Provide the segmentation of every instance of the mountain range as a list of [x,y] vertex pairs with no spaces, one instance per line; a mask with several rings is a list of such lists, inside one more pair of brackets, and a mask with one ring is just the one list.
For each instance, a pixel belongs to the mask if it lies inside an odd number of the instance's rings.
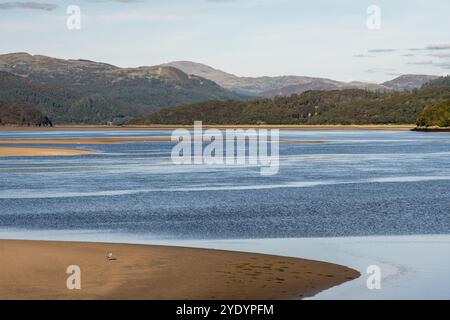
[[[198,63],[183,61],[154,66],[143,66],[135,68],[122,68],[109,64],[82,59],[74,60],[59,59],[41,55],[33,55],[25,53],[0,54],[0,105],[3,111],[0,123],[5,124],[6,119],[17,119],[3,116],[15,109],[11,106],[20,106],[20,114],[26,112],[49,117],[55,124],[104,124],[108,122],[122,124],[134,118],[139,118],[165,108],[208,101],[243,101],[263,97],[287,96],[311,90],[330,91],[357,88],[373,92],[386,92],[418,89],[435,76],[406,75],[382,84],[355,82],[348,83],[329,79],[298,76],[256,77],[241,77]],[[37,119],[30,122],[35,124]]]
[[215,82],[224,88],[247,95],[262,97],[287,96],[294,94],[298,94],[310,90],[319,90],[323,91],[355,88],[382,92],[391,90],[400,91],[408,91],[419,88],[427,82],[438,78],[437,76],[421,75],[402,75],[390,81],[379,84],[362,82],[343,82],[330,79],[313,77],[297,76],[255,77],[240,77],[211,67],[203,64],[187,61],[176,61],[162,65],[174,67],[187,73],[199,76]]

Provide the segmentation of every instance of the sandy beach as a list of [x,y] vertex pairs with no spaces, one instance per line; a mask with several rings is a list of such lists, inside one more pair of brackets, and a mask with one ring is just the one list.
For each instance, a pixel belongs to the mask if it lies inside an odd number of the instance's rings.
[[[356,278],[360,275],[357,271],[338,265],[316,261],[267,255],[217,250],[159,246],[74,242],[0,240],[0,254],[2,258],[2,267],[0,271],[0,299],[297,299],[311,296],[323,290]],[[81,290],[68,290],[66,286],[67,277],[66,270],[69,265],[78,265],[81,270]],[[113,252],[114,261],[106,258],[108,252]]]
[[8,147],[0,146],[0,157],[28,156],[59,156],[82,155],[91,154],[95,153],[94,151],[74,149],[56,148],[44,148],[22,147]]

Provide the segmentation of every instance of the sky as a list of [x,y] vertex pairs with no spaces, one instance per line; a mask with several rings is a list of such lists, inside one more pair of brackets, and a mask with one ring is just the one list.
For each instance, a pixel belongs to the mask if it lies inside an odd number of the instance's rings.
[[[381,82],[392,79],[401,74],[422,74],[445,75],[450,72],[450,0],[339,0],[134,0],[6,1],[0,0],[0,53],[25,52],[61,58],[86,59],[108,63],[123,67],[154,65],[172,61],[185,60],[200,62],[239,76],[266,76],[293,75],[322,77],[345,81],[356,81]],[[70,22],[80,21],[79,28],[67,28],[68,18]],[[75,4],[80,11],[80,20],[74,11],[66,11]]]

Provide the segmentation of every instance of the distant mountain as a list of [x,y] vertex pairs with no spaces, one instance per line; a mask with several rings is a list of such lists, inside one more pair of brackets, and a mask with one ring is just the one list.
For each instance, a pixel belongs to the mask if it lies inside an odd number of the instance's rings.
[[353,88],[360,89],[375,92],[386,92],[392,90],[394,90],[393,89],[382,84],[370,83],[357,81],[353,81],[348,83],[352,89]]
[[[32,115],[35,109],[58,124],[103,124],[109,122],[120,124],[138,117],[136,123],[144,121],[141,117],[165,108],[188,105],[213,112],[208,119],[213,120],[215,116],[221,116],[216,109],[210,110],[201,102],[217,101],[211,104],[218,107],[225,106],[237,109],[244,105],[243,115],[226,113],[223,118],[214,121],[234,122],[249,121],[249,123],[265,122],[308,123],[324,123],[340,121],[373,121],[410,120],[423,105],[413,99],[408,105],[394,104],[379,105],[379,114],[360,118],[366,107],[370,109],[372,100],[386,99],[391,96],[395,99],[400,99],[401,93],[395,94],[391,92],[391,88],[398,91],[415,89],[430,86],[429,91],[438,92],[439,99],[447,89],[447,80],[425,75],[405,75],[380,85],[371,83],[355,82],[346,83],[329,79],[297,76],[261,77],[239,77],[201,64],[185,61],[174,62],[158,66],[144,66],[136,68],[122,68],[109,64],[82,59],[76,60],[66,60],[24,53],[0,54],[0,103],[4,111],[16,108]],[[337,108],[342,114],[331,115],[332,109],[327,104],[327,113],[309,109],[316,100],[322,103],[324,98],[331,105],[335,105],[344,96],[345,106]],[[308,112],[299,111],[297,115],[285,116],[281,103],[287,103],[286,109],[296,106],[303,108],[306,103]],[[163,111],[158,116],[161,121],[187,121],[191,118],[180,119],[178,111],[170,118]],[[356,96],[366,97],[362,92],[373,93],[373,99],[351,100]],[[292,100],[261,99],[294,95]],[[249,102],[249,95],[258,96],[260,99]],[[385,118],[385,112],[393,112],[391,116]],[[264,106],[264,112],[257,108],[254,106]],[[306,92],[299,101],[297,95]],[[393,110],[384,110],[387,106],[393,106]],[[401,105],[404,116],[399,114]],[[313,106],[321,109],[321,103]],[[438,99],[431,96],[423,99]],[[304,96],[312,100],[303,101]],[[269,106],[274,106],[275,110],[271,111]],[[351,88],[365,89],[352,91]],[[380,97],[376,94],[386,93]]]
[[[296,90],[302,90],[299,86],[307,86],[310,88],[314,88],[318,86],[329,88],[331,83],[337,84],[340,82],[326,79],[298,76],[256,77],[240,77],[211,67],[203,64],[187,61],[175,61],[163,65],[170,66],[180,69],[186,73],[200,76],[209,79],[230,90],[244,94],[256,96],[262,96],[277,95],[281,92],[283,96],[285,90],[289,94],[299,92],[291,92],[295,90],[290,86],[296,86]],[[311,85],[313,82],[315,86]]]
[[216,69],[204,64],[187,61],[175,61],[170,63],[162,64],[162,66],[168,66],[176,68],[188,74],[195,75],[208,79],[215,82],[225,88],[232,89],[237,88],[244,83],[241,80],[241,78],[235,75]]
[[349,89],[360,89],[373,92],[386,92],[392,89],[382,85],[370,83],[360,82],[351,82],[347,83],[333,80],[325,79],[321,79],[319,80],[312,80],[303,84],[292,85],[284,87],[279,89],[266,91],[259,94],[258,96],[268,98],[278,96],[289,96],[293,94],[300,94],[304,92],[312,90],[321,91],[327,91]]
[[331,90],[354,88],[366,89],[370,91],[385,91],[391,89],[382,85],[358,82],[344,82],[323,78],[300,76],[254,77],[240,77],[211,67],[203,64],[187,61],[176,61],[162,65],[175,67],[187,73],[203,77],[213,81],[230,90],[244,94],[262,97],[287,96],[294,94],[298,94],[310,90],[322,90],[326,91]]
[[[189,75],[178,69],[167,66],[161,66],[130,68],[121,68],[108,64],[84,60],[67,60],[38,55],[31,55],[26,53],[0,54],[0,71],[6,72],[29,79],[32,83],[23,82],[22,92],[33,90],[40,85],[39,94],[40,90],[60,92],[64,95],[70,95],[70,99],[56,99],[54,104],[63,105],[69,113],[55,112],[55,120],[60,123],[103,123],[120,119],[127,119],[171,106],[210,100],[237,100],[247,98],[223,88],[213,81],[194,75]],[[24,89],[28,83],[32,88]],[[51,114],[51,108],[46,110]],[[9,97],[12,98],[10,90]]]
[[428,82],[439,78],[438,76],[426,75],[422,75],[408,74],[406,75],[402,75],[392,80],[383,83],[381,84],[385,86],[397,91],[409,91],[420,88]]
[[267,98],[278,96],[289,96],[293,94],[297,94],[302,93],[306,91],[313,90],[317,90],[326,91],[342,89],[350,87],[342,83],[337,81],[325,79],[315,80],[317,79],[311,79],[311,81],[306,83],[291,85],[276,89],[272,90],[265,91],[257,95],[261,97],[269,97]]

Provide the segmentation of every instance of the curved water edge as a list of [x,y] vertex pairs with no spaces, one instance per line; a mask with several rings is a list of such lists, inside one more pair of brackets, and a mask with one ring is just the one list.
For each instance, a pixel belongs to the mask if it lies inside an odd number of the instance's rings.
[[[70,230],[50,231],[43,231],[6,230],[2,229],[0,233],[0,239],[46,240],[61,241],[76,241],[162,245],[225,250],[258,253],[300,258],[328,262],[346,266],[359,271],[362,275],[356,279],[323,291],[308,299],[450,299],[450,291],[447,286],[450,280],[450,235],[375,236],[367,237],[315,238],[238,239],[224,240],[158,240],[157,237],[111,232],[100,232],[93,230],[80,230],[75,232]],[[369,289],[366,284],[368,277],[367,268],[373,265],[379,266],[381,273],[381,289]]]
[[[331,262],[348,266],[361,272],[362,277],[318,294],[315,298],[369,299],[426,298],[448,299],[450,294],[444,285],[449,282],[450,222],[450,139],[448,135],[419,132],[369,131],[282,131],[281,139],[328,141],[324,144],[280,144],[280,173],[270,177],[262,177],[257,166],[174,166],[170,160],[171,142],[135,142],[106,145],[88,145],[98,154],[68,158],[60,157],[0,158],[0,238],[125,242],[193,246],[284,255]],[[53,132],[0,132],[0,139],[113,137],[170,135],[170,131],[121,131]],[[383,274],[381,290],[368,290],[366,284],[366,270],[369,265],[379,265]]]

